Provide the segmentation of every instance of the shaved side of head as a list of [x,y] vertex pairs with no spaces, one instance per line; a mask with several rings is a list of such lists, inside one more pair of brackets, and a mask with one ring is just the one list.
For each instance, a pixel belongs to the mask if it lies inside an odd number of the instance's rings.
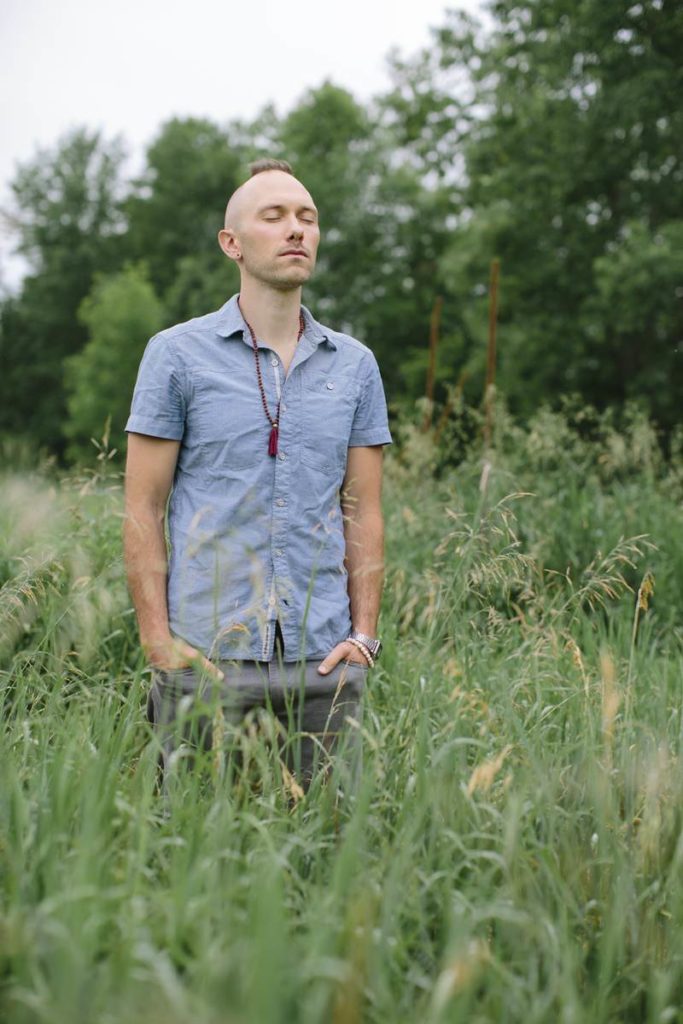
[[240,205],[241,193],[244,186],[242,185],[237,188],[228,201],[225,212],[224,223],[225,230],[237,230],[239,226],[240,212]]
[[250,173],[250,178],[237,188],[230,198],[226,207],[224,222],[225,230],[238,230],[240,217],[245,197],[249,192],[248,185],[257,175],[272,171],[277,171],[288,174],[294,177],[292,167],[287,161],[268,158],[264,158],[253,162],[249,165]]

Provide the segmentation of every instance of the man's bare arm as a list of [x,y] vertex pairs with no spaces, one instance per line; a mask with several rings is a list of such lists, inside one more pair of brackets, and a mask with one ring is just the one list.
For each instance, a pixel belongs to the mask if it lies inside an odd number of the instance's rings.
[[[345,561],[348,573],[348,588],[352,627],[372,637],[376,637],[384,573],[384,532],[381,497],[383,446],[355,446],[348,449],[347,468],[341,495],[341,506],[344,519]],[[351,642],[343,641],[330,651],[318,668],[323,673],[331,670],[342,658],[366,663],[361,652]]]
[[172,486],[180,442],[130,432],[129,436],[125,480],[125,510],[123,531],[124,559],[129,589],[138,620],[141,645],[149,662],[157,668],[171,670],[195,664],[216,671],[209,661],[194,648],[171,634],[168,619],[167,590],[167,554],[164,530],[166,504]]
[[384,575],[384,528],[381,501],[383,445],[366,447],[351,447],[348,452],[347,469],[341,497],[346,547],[345,561],[349,577],[348,586],[352,624],[354,628],[372,637],[376,637]]

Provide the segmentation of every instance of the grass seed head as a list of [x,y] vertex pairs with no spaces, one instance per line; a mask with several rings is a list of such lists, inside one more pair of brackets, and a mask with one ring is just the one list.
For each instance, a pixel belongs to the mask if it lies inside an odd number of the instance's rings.
[[474,769],[467,786],[467,795],[471,796],[478,791],[487,792],[491,787],[506,758],[512,749],[511,745],[507,745],[496,757],[488,759]]
[[463,952],[456,955],[441,972],[436,982],[433,996],[434,1008],[437,1013],[441,1012],[453,997],[470,988],[473,983],[480,975],[482,970],[490,961],[490,953],[487,945],[481,939],[472,939]]

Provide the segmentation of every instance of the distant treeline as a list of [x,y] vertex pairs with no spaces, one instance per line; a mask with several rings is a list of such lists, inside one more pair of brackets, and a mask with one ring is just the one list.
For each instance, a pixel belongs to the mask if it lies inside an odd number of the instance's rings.
[[364,339],[378,355],[390,404],[410,403],[425,390],[430,313],[437,295],[443,299],[435,399],[442,402],[457,382],[475,402],[482,393],[486,359],[487,291],[491,259],[501,260],[498,387],[519,416],[571,392],[599,408],[639,400],[665,430],[679,423],[683,374],[683,7],[672,0],[584,0],[502,0],[490,4],[486,25],[451,10],[426,49],[407,59],[390,56],[391,88],[365,106],[329,81],[311,91],[282,119],[269,106],[253,121],[214,122],[192,118],[165,122],[147,151],[144,171],[132,182],[123,176],[124,145],[83,127],[18,169],[13,183],[14,209],[6,212],[30,271],[18,293],[1,300],[0,433],[78,460],[111,423],[111,442],[119,446],[135,373],[146,339],[161,327],[216,309],[238,288],[237,273],[216,247],[227,196],[245,178],[248,161],[267,154],[288,159],[319,205],[323,235],[318,270],[304,297],[319,319]]

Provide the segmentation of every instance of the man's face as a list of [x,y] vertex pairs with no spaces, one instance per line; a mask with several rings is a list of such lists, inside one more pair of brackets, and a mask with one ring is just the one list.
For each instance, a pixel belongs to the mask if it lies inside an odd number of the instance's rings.
[[304,285],[314,270],[320,235],[317,210],[309,192],[291,175],[281,171],[265,171],[248,180],[238,194],[235,209],[228,217],[229,227],[219,234],[222,250],[239,264],[241,272],[277,289],[286,291]]

